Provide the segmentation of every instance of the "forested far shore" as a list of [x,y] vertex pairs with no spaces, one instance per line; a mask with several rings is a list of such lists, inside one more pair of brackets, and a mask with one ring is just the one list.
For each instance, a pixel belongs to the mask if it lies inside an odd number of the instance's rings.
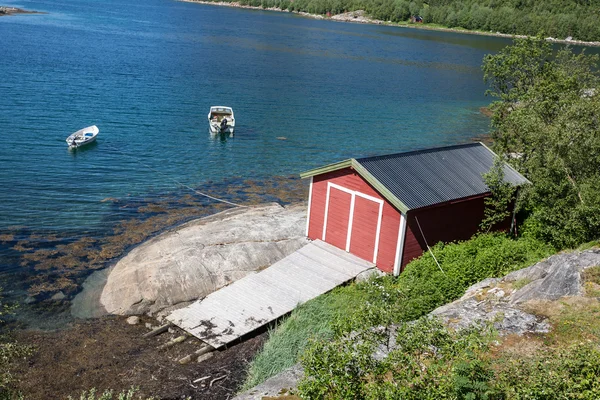
[[398,23],[405,23],[418,16],[424,25],[433,24],[451,28],[456,28],[514,35],[544,36],[560,39],[570,38],[583,41],[600,41],[600,0],[551,0],[542,2],[533,0],[431,0],[427,2],[419,0],[239,0],[235,2],[242,6],[269,8],[323,15],[334,15],[350,11],[363,10],[373,19]]

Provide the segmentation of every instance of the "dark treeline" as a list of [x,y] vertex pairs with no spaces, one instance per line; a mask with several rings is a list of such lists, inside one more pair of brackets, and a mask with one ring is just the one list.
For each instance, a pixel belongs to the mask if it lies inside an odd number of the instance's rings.
[[460,27],[465,29],[497,32],[509,34],[542,35],[563,39],[570,36],[577,40],[595,41],[600,40],[600,0],[430,0],[426,2],[418,0],[248,0],[240,0],[240,4],[261,7],[278,7],[284,10],[306,12],[325,15],[329,12],[333,15],[348,11],[364,10],[373,18],[386,21],[397,22],[408,21],[411,16],[421,16],[424,22],[438,24],[452,28]]

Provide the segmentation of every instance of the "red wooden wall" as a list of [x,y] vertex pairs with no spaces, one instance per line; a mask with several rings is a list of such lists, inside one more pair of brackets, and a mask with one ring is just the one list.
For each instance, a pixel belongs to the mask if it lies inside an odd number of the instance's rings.
[[[479,230],[479,226],[484,216],[484,196],[435,205],[431,207],[414,210],[410,210],[407,215],[407,227],[402,264],[402,268],[413,259],[419,257],[427,248],[416,221],[418,220],[428,244],[432,246],[439,242],[449,242],[467,240]],[[510,217],[503,223],[495,226],[493,230],[508,230],[510,226]]]
[[[454,201],[420,209],[410,210],[407,214],[407,222],[401,266],[402,270],[412,259],[419,257],[427,248],[425,241],[431,246],[439,242],[450,242],[468,239],[479,230],[479,225],[484,215],[484,195],[472,198]],[[348,189],[365,194],[384,201],[380,234],[376,263],[381,270],[392,273],[396,254],[401,213],[384,199],[378,192],[352,169],[348,168],[313,177],[308,234],[309,239],[322,239],[324,222],[328,181]],[[350,244],[350,252],[371,262],[374,249],[374,241],[373,237],[376,233],[378,212],[378,204],[356,196],[354,219],[352,223],[353,229]],[[329,216],[326,231],[326,241],[345,250],[348,230],[350,194],[332,187],[330,194]],[[505,222],[496,226],[494,230],[508,230],[510,226],[510,217]],[[418,228],[417,218],[421,226],[425,239]]]
[[[362,193],[384,201],[376,264],[382,271],[393,273],[401,214],[353,170],[347,168],[313,177],[309,222],[308,237],[312,239],[322,239],[326,203],[327,187],[328,182],[334,183],[350,190]],[[355,196],[355,210],[353,224],[353,231],[350,244],[350,250],[354,254],[371,262],[374,249],[374,240],[370,240],[375,233],[379,209],[374,202]],[[338,194],[342,191],[332,189],[330,196],[329,218],[327,226],[326,241],[335,245],[340,248],[345,249],[346,243],[344,233],[339,227],[348,225],[348,217],[347,213],[331,214],[336,212],[331,205],[333,193],[335,193],[337,205],[344,198]],[[332,221],[337,228],[337,235],[332,237],[329,232]]]

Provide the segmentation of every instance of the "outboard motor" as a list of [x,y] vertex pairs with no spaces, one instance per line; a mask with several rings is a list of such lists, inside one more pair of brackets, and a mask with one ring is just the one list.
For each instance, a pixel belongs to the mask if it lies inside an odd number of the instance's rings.
[[227,128],[227,124],[228,122],[226,118],[223,118],[220,125],[220,130],[223,131]]

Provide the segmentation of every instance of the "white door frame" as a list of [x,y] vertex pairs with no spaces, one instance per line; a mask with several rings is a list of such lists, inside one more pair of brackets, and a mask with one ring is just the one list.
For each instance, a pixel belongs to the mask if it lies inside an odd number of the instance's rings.
[[349,215],[348,229],[345,249],[348,253],[350,250],[350,246],[353,222],[355,203],[356,196],[375,202],[379,205],[378,218],[373,258],[373,263],[376,263],[381,227],[384,201],[375,197],[356,191],[351,190],[337,184],[328,181],[327,188],[325,210],[322,236],[322,240],[326,242],[326,232],[330,198],[330,193],[332,188],[342,191],[351,195],[351,201]]

